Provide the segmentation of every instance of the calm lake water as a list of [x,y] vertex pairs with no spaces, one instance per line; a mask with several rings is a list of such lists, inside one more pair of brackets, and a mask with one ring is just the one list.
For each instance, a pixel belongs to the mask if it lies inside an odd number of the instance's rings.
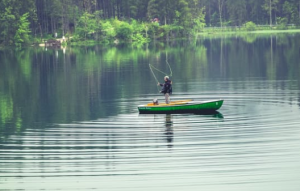
[[[10,49],[0,50],[0,190],[129,190],[203,190],[258,191],[262,190],[283,191],[300,191],[300,34],[288,34],[288,35],[229,37],[170,42],[165,44],[157,42],[141,47],[136,47],[121,45],[105,48],[101,46],[58,49],[30,48],[19,50]],[[224,104],[217,114],[211,115],[180,114],[164,115],[138,115],[137,105],[149,102],[156,98],[163,102],[163,96],[158,93],[156,77],[162,82],[164,74],[172,74],[173,88],[172,100],[187,99],[201,100],[224,99]],[[155,78],[148,65],[150,64],[164,73],[154,70]]]

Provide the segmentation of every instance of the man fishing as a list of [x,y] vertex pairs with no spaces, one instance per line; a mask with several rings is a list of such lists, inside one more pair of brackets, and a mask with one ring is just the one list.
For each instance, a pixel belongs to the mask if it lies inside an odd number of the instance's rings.
[[158,84],[156,84],[162,86],[162,90],[159,92],[162,93],[165,95],[165,100],[166,104],[169,104],[170,102],[170,94],[172,94],[172,82],[169,78],[169,76],[165,76],[164,79],[165,83],[163,84],[162,84],[158,82]]

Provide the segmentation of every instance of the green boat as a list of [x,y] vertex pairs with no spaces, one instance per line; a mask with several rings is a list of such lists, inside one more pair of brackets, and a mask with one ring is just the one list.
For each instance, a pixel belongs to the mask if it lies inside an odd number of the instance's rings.
[[171,102],[168,104],[163,103],[161,104],[150,103],[145,105],[139,105],[138,108],[140,114],[158,114],[179,113],[200,113],[207,114],[215,112],[222,106],[223,102],[223,100],[217,100],[203,101],[183,100],[178,100],[180,101],[175,101]]

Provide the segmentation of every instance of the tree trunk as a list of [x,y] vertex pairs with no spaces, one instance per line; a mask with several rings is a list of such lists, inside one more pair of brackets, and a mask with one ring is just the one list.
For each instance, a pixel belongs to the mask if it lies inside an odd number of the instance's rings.
[[62,1],[62,5],[61,3],[62,7],[62,36],[64,36],[64,11],[63,0]]
[[269,1],[270,3],[269,7],[270,5],[270,26],[272,29],[272,0]]
[[86,27],[87,23],[86,12],[85,14],[85,40],[86,42],[86,37],[87,33],[86,35],[87,31],[86,33],[87,29],[87,25]]
[[209,1],[209,5],[208,9],[209,15],[209,26],[211,26],[211,4],[210,6],[211,1]]
[[222,21],[222,14],[223,4],[224,0],[218,0],[219,12],[220,22],[221,28],[221,30],[223,26]]
[[41,42],[43,38],[43,34],[41,24],[39,22],[40,33],[41,37]]

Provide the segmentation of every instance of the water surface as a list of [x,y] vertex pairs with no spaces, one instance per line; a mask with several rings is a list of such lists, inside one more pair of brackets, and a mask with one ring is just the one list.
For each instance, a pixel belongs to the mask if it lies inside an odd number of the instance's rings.
[[[100,46],[84,48],[4,50],[0,52],[0,190],[179,190],[244,190],[248,191],[267,190],[299,190],[300,160],[300,98],[299,35],[277,35],[279,36],[222,38],[171,42],[169,44],[157,43],[137,48],[122,45],[104,48]],[[164,97],[158,93],[155,77],[162,82],[164,74],[155,71],[154,77],[149,68],[149,63],[167,74],[172,73],[174,100],[183,99],[205,100],[212,99],[225,99],[224,104],[217,114],[211,115],[180,114],[164,115],[139,115],[136,106],[148,102],[157,97],[162,102]]]

